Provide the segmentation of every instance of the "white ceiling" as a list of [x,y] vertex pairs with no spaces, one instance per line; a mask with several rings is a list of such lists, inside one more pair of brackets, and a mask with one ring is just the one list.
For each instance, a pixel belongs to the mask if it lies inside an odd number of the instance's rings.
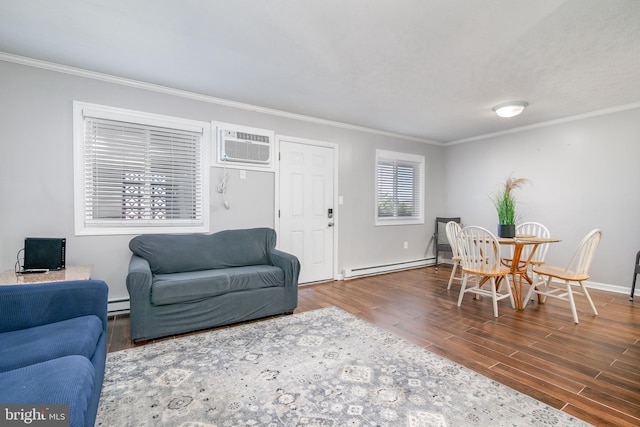
[[[629,0],[237,0],[0,0],[0,51],[249,104],[440,142],[451,142],[563,118],[626,106],[640,107],[640,0]],[[525,100],[531,104],[520,117],[500,120],[492,111],[493,105],[510,100]]]

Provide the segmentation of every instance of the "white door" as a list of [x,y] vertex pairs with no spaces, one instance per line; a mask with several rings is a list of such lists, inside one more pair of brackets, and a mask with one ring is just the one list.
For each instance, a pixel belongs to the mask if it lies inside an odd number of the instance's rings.
[[299,284],[333,279],[334,259],[334,181],[334,148],[329,147],[282,140],[280,144],[279,181],[279,221],[278,246],[281,250],[294,254],[299,258],[301,265]]

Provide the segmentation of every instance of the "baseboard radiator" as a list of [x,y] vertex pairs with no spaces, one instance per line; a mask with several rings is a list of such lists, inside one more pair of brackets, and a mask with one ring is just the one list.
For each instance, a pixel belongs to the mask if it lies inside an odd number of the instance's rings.
[[406,261],[365,267],[345,268],[343,271],[343,279],[346,280],[366,276],[386,273],[396,271],[417,268],[434,264],[435,260],[434,258],[426,258],[418,260]]
[[109,315],[129,313],[129,298],[122,298],[120,299],[113,299],[108,301],[108,313]]

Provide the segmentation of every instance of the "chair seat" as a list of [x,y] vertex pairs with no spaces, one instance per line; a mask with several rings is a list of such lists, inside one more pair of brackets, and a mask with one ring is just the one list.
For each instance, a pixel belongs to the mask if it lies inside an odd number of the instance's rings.
[[[505,265],[511,265],[511,263],[513,259],[510,257],[504,257],[503,256],[502,261]],[[544,261],[537,261],[531,260],[529,263],[529,265],[534,266],[539,266],[544,264]],[[521,260],[520,263],[522,264],[525,262]]]
[[491,276],[496,277],[502,276],[510,274],[511,270],[507,267],[503,266],[488,266],[488,268],[471,268],[463,267],[462,270],[466,273],[473,275]]
[[580,282],[586,280],[590,277],[585,274],[580,274],[570,270],[565,270],[565,268],[554,266],[541,266],[533,269],[534,272],[538,274],[560,279],[563,280],[576,281]]
[[[571,310],[574,323],[579,323],[578,316],[573,294],[575,293],[583,295],[586,299],[594,315],[598,315],[597,309],[590,296],[588,290],[583,282],[589,278],[588,271],[594,255],[602,236],[602,231],[598,229],[594,229],[584,237],[578,246],[566,268],[544,265],[539,267],[533,268],[533,272],[539,276],[545,277],[545,279],[536,282],[530,288],[524,302],[529,301],[534,293],[543,297],[539,302],[543,303],[546,297],[551,297],[566,301],[568,302]],[[565,283],[553,283],[552,278],[561,279]],[[576,292],[571,289],[575,286],[579,286],[582,292]]]

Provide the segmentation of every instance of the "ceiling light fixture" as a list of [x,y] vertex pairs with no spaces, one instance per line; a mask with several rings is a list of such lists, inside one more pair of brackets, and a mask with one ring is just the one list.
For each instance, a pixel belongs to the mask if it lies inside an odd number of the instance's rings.
[[525,108],[530,104],[524,101],[510,101],[496,105],[493,109],[499,117],[508,118],[514,117],[522,113]]

